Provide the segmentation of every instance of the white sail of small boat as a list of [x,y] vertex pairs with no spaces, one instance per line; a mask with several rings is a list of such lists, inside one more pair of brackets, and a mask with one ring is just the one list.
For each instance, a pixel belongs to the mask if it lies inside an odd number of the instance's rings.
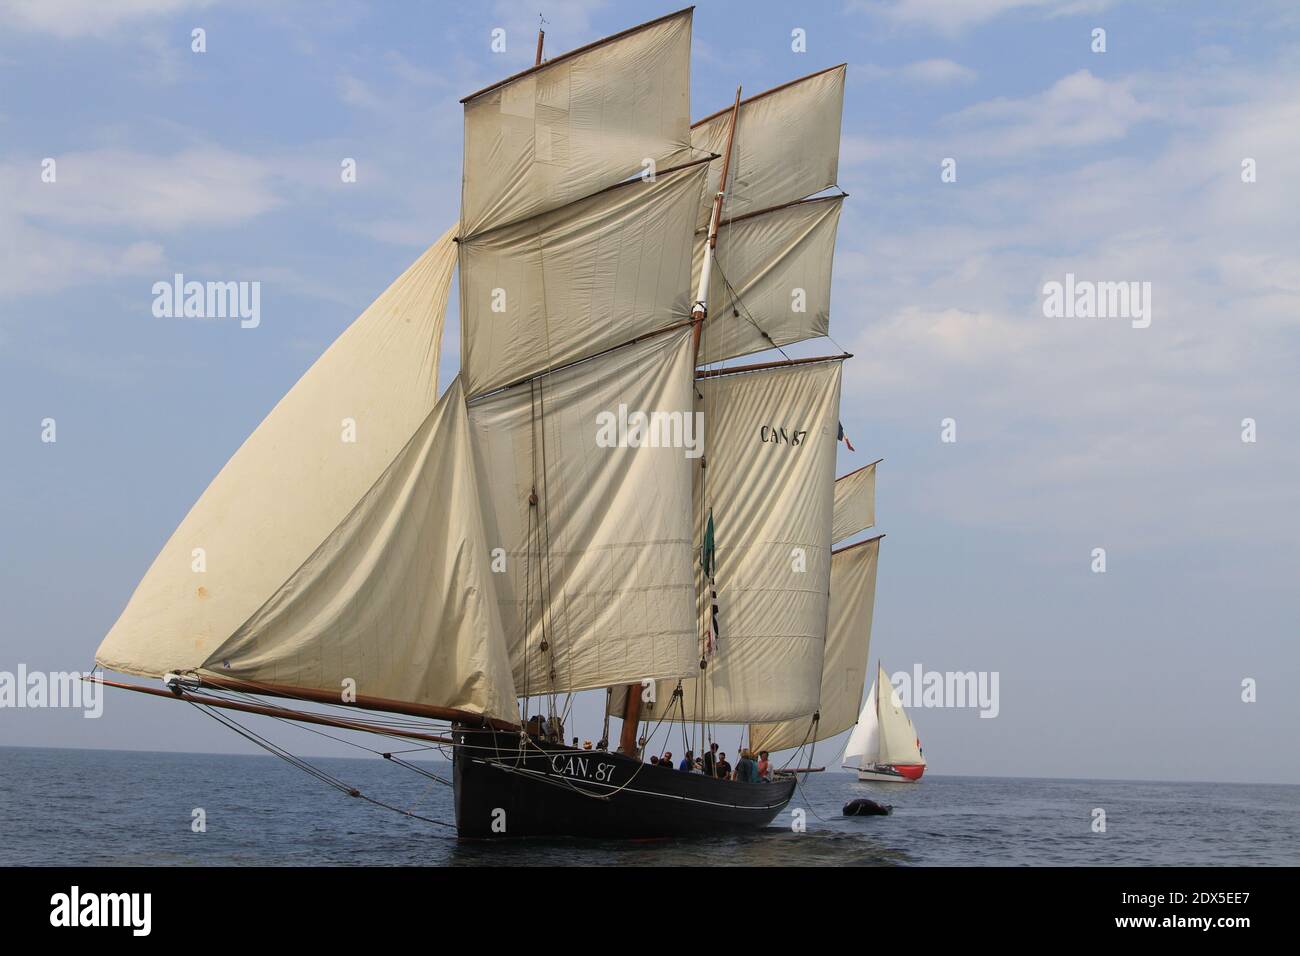
[[870,690],[856,725],[846,745],[841,762],[848,767],[856,757],[859,779],[881,782],[914,782],[920,780],[926,765],[915,729],[883,667],[878,665],[878,675]]

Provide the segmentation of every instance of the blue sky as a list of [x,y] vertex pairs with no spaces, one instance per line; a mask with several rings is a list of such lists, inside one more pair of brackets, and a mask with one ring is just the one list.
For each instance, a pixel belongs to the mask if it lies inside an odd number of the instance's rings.
[[[1296,376],[1300,283],[1300,17],[1289,4],[885,0],[877,3],[700,3],[695,16],[691,113],[700,117],[727,104],[738,81],[751,94],[837,62],[849,62],[839,184],[849,192],[836,256],[832,336],[858,357],[845,368],[843,420],[858,453],[841,452],[841,472],[880,457],[877,530],[884,531],[873,652],[888,668],[999,671],[1002,713],[990,721],[969,710],[913,710],[934,772],[1300,782],[1297,611],[1300,562],[1300,379]],[[561,52],[675,8],[579,1],[479,4],[288,2],[275,5],[154,0],[0,3],[0,669],[84,669],[150,560],[222,463],[338,332],[457,216],[462,96],[531,63],[538,8],[546,15],[548,53]],[[61,711],[0,711],[0,744],[241,751],[243,744],[192,713],[153,700],[111,698],[100,721]],[[262,326],[154,319],[150,287],[174,274],[262,281]],[[1041,287],[1070,273],[1092,280],[1152,282],[1153,323],[1043,317]],[[442,381],[457,367],[457,325],[449,320]],[[358,182],[340,183],[342,158],[357,159]],[[57,159],[58,184],[40,182],[43,158]],[[489,51],[492,28],[506,28],[507,53]],[[207,53],[190,52],[192,28],[207,30]],[[45,417],[57,419],[58,443],[39,441]],[[1258,702],[1240,701],[1242,679],[1258,680]],[[942,419],[957,420],[957,443],[939,441]],[[1107,573],[1091,573],[1093,548],[1107,549]],[[790,51],[793,28],[807,30],[807,53]],[[957,182],[940,182],[943,158],[957,160]],[[1245,417],[1257,420],[1258,442],[1240,441]],[[834,349],[817,341],[787,350],[804,356]],[[1241,182],[1242,159],[1256,160],[1257,182]],[[1091,52],[1093,28],[1106,29],[1106,53]]]

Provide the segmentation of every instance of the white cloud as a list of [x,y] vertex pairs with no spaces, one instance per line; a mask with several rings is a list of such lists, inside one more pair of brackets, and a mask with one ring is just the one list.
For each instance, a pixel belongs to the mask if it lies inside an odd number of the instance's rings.
[[57,0],[0,0],[0,22],[17,29],[51,34],[64,39],[107,36],[127,25],[135,26],[141,21],[156,21],[187,10],[196,10],[210,5],[213,0]]
[[274,167],[265,161],[217,147],[192,147],[171,155],[157,155],[117,149],[102,149],[56,155],[57,179],[54,183],[41,182],[41,161],[10,162],[0,167],[0,197],[12,208],[30,219],[91,226],[123,226],[134,229],[172,231],[194,226],[230,226],[246,221],[280,205],[272,184]]
[[893,67],[870,64],[852,68],[851,75],[869,80],[897,79],[926,86],[941,87],[969,83],[977,77],[976,71],[947,58],[931,58]]
[[1072,15],[1099,12],[1113,5],[1114,0],[853,0],[849,9],[875,14],[898,26],[927,28],[948,35],[953,35],[1013,12],[1034,12],[1049,16]]
[[1153,107],[1137,100],[1130,81],[1102,79],[1085,69],[1065,76],[1044,92],[1023,98],[999,98],[978,103],[947,118],[947,122],[957,129],[974,131],[964,140],[965,153],[1004,156],[1027,154],[1044,149],[1090,145],[1122,139],[1136,124],[1159,115]]

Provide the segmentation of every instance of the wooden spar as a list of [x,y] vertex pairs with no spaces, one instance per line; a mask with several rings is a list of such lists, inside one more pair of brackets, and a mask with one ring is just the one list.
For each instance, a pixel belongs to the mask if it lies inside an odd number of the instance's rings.
[[703,323],[707,315],[707,299],[711,273],[712,254],[716,249],[718,230],[721,218],[732,152],[742,88],[738,85],[717,192],[714,197],[709,230],[696,301],[692,308],[692,317],[696,323],[694,334],[694,359],[698,364],[698,355]]
[[832,549],[832,556],[869,544],[876,541],[882,540],[886,535],[882,533],[859,542],[836,549]]
[[459,709],[359,695],[352,701],[342,700],[340,692],[275,684],[252,682],[218,677],[204,673],[197,677],[200,685],[247,693],[378,711],[485,726],[504,731],[518,731],[521,727],[516,723],[501,720]]
[[542,63],[544,36],[544,30],[539,27],[535,61],[535,66],[540,66]]
[[880,458],[845,474],[836,478],[836,481],[842,481],[856,474],[882,462],[884,459]]
[[[710,231],[706,247],[697,299],[692,309],[693,330],[692,335],[692,365],[697,365],[703,324],[707,314],[707,296],[711,270],[711,253],[716,247],[718,225],[720,221],[734,139],[736,121],[741,98],[741,87],[738,86],[722,169],[710,219]],[[622,753],[630,755],[637,752],[637,735],[641,702],[639,685],[629,684],[626,689],[626,698],[620,742]]]
[[627,756],[639,756],[637,733],[639,725],[641,698],[641,688],[639,684],[628,684],[626,690],[626,696],[620,740],[620,751]]
[[178,692],[86,676],[82,680],[150,695],[265,716],[275,717],[301,722],[443,744],[454,744],[451,738],[401,729],[292,710],[285,708],[190,695],[183,688]]
[[[550,66],[567,60],[609,43],[616,41],[684,15],[691,14],[695,7],[691,6],[666,15],[585,45],[555,57],[544,66]],[[525,70],[500,80],[461,99],[462,104],[527,76],[538,70],[540,66],[536,65]]]
[[853,357],[851,353],[842,353],[838,355],[821,356],[797,359],[793,359],[697,371],[696,378],[708,378],[731,374],[763,370],[775,368],[791,367],[808,364],[831,361],[845,360]]

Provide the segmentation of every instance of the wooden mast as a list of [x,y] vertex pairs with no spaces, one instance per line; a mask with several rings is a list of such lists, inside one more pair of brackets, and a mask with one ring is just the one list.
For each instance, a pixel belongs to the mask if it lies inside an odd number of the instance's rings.
[[535,60],[535,66],[540,66],[542,62],[544,38],[544,30],[539,26]]
[[[741,98],[741,87],[738,84],[717,192],[713,201],[708,238],[697,297],[692,309],[693,330],[692,335],[692,365],[698,364],[698,360],[703,324],[707,315],[707,297],[711,274],[712,255],[717,243],[717,237],[725,194]],[[637,736],[641,704],[640,685],[628,684],[620,740],[620,751],[627,755],[638,754],[638,741]]]

